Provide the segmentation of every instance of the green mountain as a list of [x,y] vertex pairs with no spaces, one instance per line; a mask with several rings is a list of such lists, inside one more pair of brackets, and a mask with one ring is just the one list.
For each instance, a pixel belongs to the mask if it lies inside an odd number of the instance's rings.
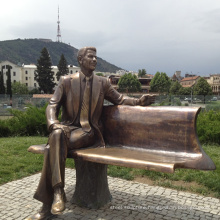
[[[4,61],[7,60],[12,62],[16,64],[18,63],[31,64],[36,64],[41,54],[41,50],[46,47],[50,54],[53,65],[58,65],[60,58],[61,54],[63,53],[66,59],[68,64],[74,65],[78,67],[77,56],[78,49],[75,48],[67,44],[59,42],[54,42],[50,40],[44,39],[18,39],[15,40],[0,41],[0,61]],[[121,68],[109,63],[106,61],[98,57],[98,61],[96,71],[105,72],[115,72]]]

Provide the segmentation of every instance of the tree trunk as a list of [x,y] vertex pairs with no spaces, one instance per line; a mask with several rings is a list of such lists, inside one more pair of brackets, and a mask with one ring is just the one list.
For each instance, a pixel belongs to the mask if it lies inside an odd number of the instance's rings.
[[111,196],[108,185],[107,176],[107,165],[92,162],[84,161],[80,159],[74,159],[75,160],[76,176],[76,185],[74,194],[71,200],[72,203],[76,204],[81,207],[83,207],[97,209],[103,206],[109,202],[110,202],[112,197]]

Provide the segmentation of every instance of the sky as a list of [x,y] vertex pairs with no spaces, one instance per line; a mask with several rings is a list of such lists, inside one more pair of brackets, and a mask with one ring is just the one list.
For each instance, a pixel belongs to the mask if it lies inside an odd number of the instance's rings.
[[60,26],[62,41],[78,49],[87,46],[95,46],[97,49],[97,56],[123,69],[130,71],[138,71],[138,69],[146,69],[148,74],[154,74],[158,71],[167,73],[170,77],[177,71],[181,71],[183,77],[186,73],[204,76],[209,76],[209,74],[220,73],[220,0],[18,0],[8,0],[1,3],[0,22],[0,41],[16,39],[43,38],[57,40],[58,5],[59,7]]

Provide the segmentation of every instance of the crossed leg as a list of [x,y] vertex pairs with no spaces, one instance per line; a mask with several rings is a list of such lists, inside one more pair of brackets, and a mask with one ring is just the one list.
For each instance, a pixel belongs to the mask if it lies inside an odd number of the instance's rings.
[[68,151],[71,150],[90,146],[95,143],[95,138],[93,130],[89,133],[85,133],[81,128],[70,130],[69,138],[67,138],[66,133],[60,128],[52,131],[49,137],[48,144],[45,150],[44,157],[44,162],[41,176],[39,184],[37,189],[34,195],[34,198],[42,202],[43,206],[40,212],[27,219],[42,219],[52,214],[59,214],[63,212],[65,208],[66,197],[64,191],[65,181],[65,163],[67,156]]

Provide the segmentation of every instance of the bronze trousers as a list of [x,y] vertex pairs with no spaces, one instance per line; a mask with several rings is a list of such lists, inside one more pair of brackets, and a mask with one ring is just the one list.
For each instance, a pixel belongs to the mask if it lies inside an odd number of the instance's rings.
[[95,138],[93,130],[89,133],[84,132],[81,128],[73,128],[75,129],[70,130],[70,134],[67,135],[61,128],[52,131],[49,137],[47,146],[44,153],[44,162],[40,180],[36,191],[34,195],[34,198],[40,201],[45,204],[51,205],[53,201],[54,191],[54,187],[59,186],[64,189],[65,183],[65,164],[67,156],[68,151],[93,145],[95,141]]

